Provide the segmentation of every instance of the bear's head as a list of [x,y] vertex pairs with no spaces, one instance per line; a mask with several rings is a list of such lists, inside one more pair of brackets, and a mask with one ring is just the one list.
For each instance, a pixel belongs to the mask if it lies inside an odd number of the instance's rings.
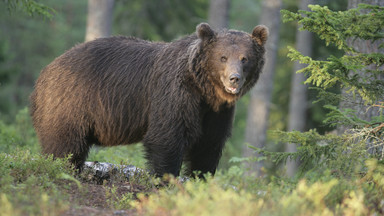
[[195,64],[198,63],[199,67],[194,68],[193,70],[200,86],[204,90],[208,100],[207,102],[217,108],[225,103],[232,105],[237,99],[243,95],[253,87],[258,79],[264,64],[264,56],[265,50],[264,46],[268,37],[268,28],[260,24],[254,28],[251,34],[240,31],[232,30],[224,30],[216,32],[206,23],[200,23],[196,29],[196,34],[198,38],[197,48],[195,58]]

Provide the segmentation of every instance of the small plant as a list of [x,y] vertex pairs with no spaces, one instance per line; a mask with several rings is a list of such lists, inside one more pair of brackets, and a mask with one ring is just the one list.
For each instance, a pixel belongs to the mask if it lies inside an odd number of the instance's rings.
[[[130,192],[118,192],[119,188],[112,185],[112,187],[105,187],[106,195],[106,200],[111,208],[114,209],[120,210],[123,209],[130,209],[131,207],[131,203],[134,198],[134,194]],[[128,187],[130,186],[126,186],[124,187]]]

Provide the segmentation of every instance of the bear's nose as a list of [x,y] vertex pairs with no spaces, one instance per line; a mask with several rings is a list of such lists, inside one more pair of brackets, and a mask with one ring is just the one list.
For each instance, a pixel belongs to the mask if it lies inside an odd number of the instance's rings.
[[240,74],[236,74],[238,73],[234,74],[231,74],[229,78],[229,80],[231,84],[235,84],[238,83],[241,78]]

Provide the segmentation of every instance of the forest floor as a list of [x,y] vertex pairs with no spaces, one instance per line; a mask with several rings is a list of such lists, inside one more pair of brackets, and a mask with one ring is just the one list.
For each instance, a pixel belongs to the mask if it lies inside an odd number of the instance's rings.
[[145,190],[140,185],[133,186],[128,183],[121,182],[117,183],[108,182],[106,185],[102,185],[95,183],[81,183],[82,187],[80,190],[75,183],[71,183],[70,187],[65,190],[70,196],[69,200],[71,204],[70,209],[63,214],[67,216],[90,215],[100,216],[109,215],[136,215],[135,210],[116,210],[111,206],[111,202],[107,200],[106,191],[111,189],[113,184],[113,187],[117,189],[117,196],[121,197],[125,193],[134,191],[137,193]]
[[87,170],[79,175],[79,181],[80,185],[72,181],[66,181],[67,183],[63,188],[63,192],[69,195],[69,203],[71,203],[68,210],[62,215],[68,216],[87,215],[95,216],[116,215],[137,215],[136,209],[123,207],[123,210],[115,210],[122,208],[122,205],[118,206],[121,199],[128,194],[130,195],[132,200],[137,199],[137,194],[142,193],[152,193],[156,191],[156,187],[149,185],[144,185],[136,183],[136,180],[130,181],[126,177],[126,175],[111,172],[106,175],[106,173],[100,174],[103,176],[98,175],[93,171]]

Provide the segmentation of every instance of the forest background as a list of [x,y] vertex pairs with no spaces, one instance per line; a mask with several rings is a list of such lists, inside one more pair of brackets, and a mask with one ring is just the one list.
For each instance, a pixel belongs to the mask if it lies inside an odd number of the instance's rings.
[[[136,210],[150,214],[151,209],[172,209],[176,206],[157,206],[169,202],[177,206],[200,197],[194,193],[200,189],[211,190],[215,193],[223,195],[232,187],[237,188],[230,203],[251,203],[254,208],[242,210],[253,212],[264,210],[275,215],[288,211],[304,214],[310,212],[344,214],[351,210],[351,215],[364,215],[375,212],[384,213],[384,195],[383,169],[380,165],[383,161],[383,82],[383,58],[380,42],[383,37],[383,23],[364,23],[375,27],[359,30],[368,34],[357,35],[373,42],[367,52],[376,56],[364,56],[362,65],[376,64],[376,68],[369,68],[369,77],[360,76],[363,68],[350,63],[345,54],[357,47],[356,40],[351,41],[347,37],[355,37],[353,29],[347,29],[348,23],[337,23],[338,12],[357,7],[358,3],[366,3],[383,6],[380,1],[332,0],[309,1],[305,0],[195,0],[162,0],[116,0],[109,11],[111,20],[107,35],[130,35],[149,40],[160,41],[170,41],[192,33],[199,22],[209,22],[212,26],[230,28],[249,32],[258,24],[267,25],[271,31],[267,46],[267,63],[263,74],[255,88],[238,102],[232,137],[228,142],[221,160],[218,181],[223,181],[221,188],[213,188],[212,183],[204,186],[200,182],[172,192],[156,193],[154,200],[134,197],[140,200],[140,204],[131,204],[132,197],[115,197],[110,205],[114,209],[136,206]],[[85,40],[90,16],[97,9],[89,11],[87,1],[33,1],[5,1],[0,6],[0,149],[3,153],[1,161],[6,164],[9,159],[6,155],[11,154],[28,159],[25,150],[36,157],[40,151],[28,114],[28,97],[41,69],[55,58],[73,46]],[[140,145],[111,148],[93,148],[88,160],[109,162],[117,164],[132,164],[141,168],[145,166]],[[13,177],[13,186],[28,180],[27,176],[15,182],[15,161],[8,161],[11,165],[1,170]],[[10,193],[18,187],[3,191],[0,208],[6,206]],[[187,199],[166,200],[168,195],[180,193],[192,195]],[[317,15],[312,16],[302,11],[303,16],[288,14],[300,10],[316,10]],[[353,105],[359,104],[359,108],[349,107],[341,102],[351,94]],[[383,9],[361,8],[362,11],[377,12],[373,14],[383,18]],[[12,202],[15,210],[20,200],[16,197]],[[310,66],[303,73],[297,74],[306,64]],[[313,33],[297,30],[301,25]],[[321,7],[309,8],[309,3],[328,7]],[[342,33],[333,34],[327,25]],[[276,205],[282,206],[272,211],[268,208]],[[40,205],[38,210],[32,210],[39,213],[45,211]],[[289,47],[294,47],[305,56],[300,55]],[[367,111],[376,113],[366,118]],[[343,132],[356,130],[345,136]],[[243,190],[251,192],[244,197]],[[217,197],[208,197],[218,203]],[[157,205],[155,199],[164,200]],[[354,71],[357,75],[352,75],[347,71]],[[112,186],[109,196],[114,195]],[[328,60],[334,65],[325,65]],[[2,177],[0,184],[6,185]],[[372,112],[371,106],[378,108]],[[302,17],[311,17],[312,21]],[[358,18],[350,18],[352,22]],[[232,210],[240,210],[234,206]]]

